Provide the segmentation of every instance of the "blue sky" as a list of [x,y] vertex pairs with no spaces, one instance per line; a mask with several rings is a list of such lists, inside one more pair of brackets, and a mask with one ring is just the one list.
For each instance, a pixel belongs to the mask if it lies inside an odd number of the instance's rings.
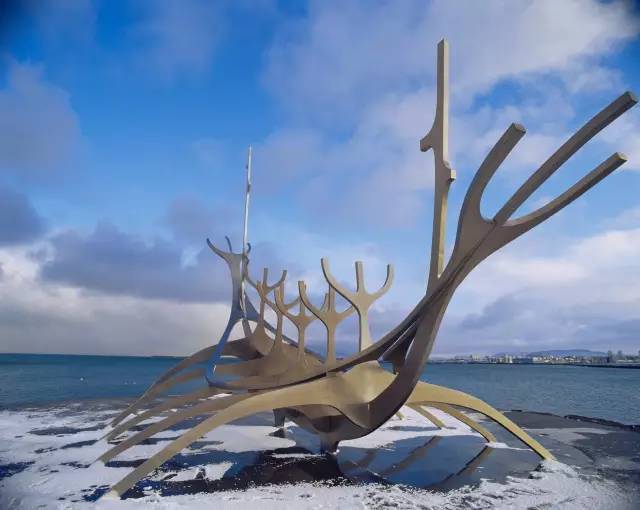
[[[451,115],[450,156],[458,177],[451,190],[447,240],[450,249],[461,200],[481,160],[510,122],[522,122],[529,131],[489,187],[483,210],[488,216],[579,126],[627,89],[640,91],[640,14],[632,2],[565,1],[511,2],[313,2],[103,1],[75,0],[66,2],[10,2],[3,13],[0,58],[0,284],[0,351],[138,354],[187,354],[211,342],[226,324],[228,288],[224,265],[203,245],[206,236],[221,244],[225,234],[240,246],[245,147],[254,144],[254,193],[250,224],[255,276],[263,265],[290,271],[290,292],[298,279],[305,279],[316,297],[324,291],[318,260],[327,255],[341,281],[353,282],[353,261],[363,260],[370,287],[382,283],[387,262],[396,266],[396,283],[371,313],[375,337],[394,325],[424,293],[430,240],[433,177],[432,156],[418,151],[418,141],[431,127],[434,112],[436,42],[445,36],[451,44]],[[556,217],[482,264],[460,288],[449,309],[436,346],[436,354],[539,350],[548,348],[640,349],[640,106],[617,121],[580,152],[529,201],[529,211],[556,196],[616,150],[628,154],[626,165]],[[341,353],[355,349],[353,322],[340,329]],[[322,330],[317,327],[315,346],[322,347]]]

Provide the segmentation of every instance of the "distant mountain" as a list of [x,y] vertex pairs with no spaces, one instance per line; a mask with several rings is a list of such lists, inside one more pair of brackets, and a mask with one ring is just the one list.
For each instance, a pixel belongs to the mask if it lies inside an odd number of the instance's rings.
[[498,353],[494,356],[504,356],[506,355],[522,357],[524,356],[531,357],[535,356],[539,357],[546,356],[554,356],[563,357],[567,356],[588,357],[603,357],[607,356],[607,353],[599,351],[595,351],[584,349],[560,349],[556,350],[551,350],[537,351],[525,353]]

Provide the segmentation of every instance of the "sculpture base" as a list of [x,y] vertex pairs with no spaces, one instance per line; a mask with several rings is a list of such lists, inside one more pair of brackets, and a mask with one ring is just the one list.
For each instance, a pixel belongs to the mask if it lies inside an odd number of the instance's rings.
[[[284,506],[306,507],[322,501],[326,505],[345,508],[364,503],[374,506],[393,503],[411,505],[430,501],[453,508],[466,508],[470,502],[498,497],[519,506],[547,504],[552,507],[569,497],[601,507],[623,508],[637,496],[640,467],[633,459],[640,457],[640,434],[620,427],[565,419],[557,416],[522,412],[506,413],[567,464],[540,462],[538,457],[501,428],[486,420],[482,422],[498,439],[487,448],[483,438],[438,409],[427,408],[446,425],[439,429],[405,406],[402,420],[393,419],[373,434],[361,439],[341,442],[337,456],[323,455],[318,437],[288,421],[282,430],[273,427],[273,414],[265,413],[225,426],[170,461],[126,494],[125,498],[151,498],[157,502],[159,496],[173,496],[166,501],[178,509],[217,500],[240,507],[257,503],[272,504],[275,497]],[[10,498],[17,498],[25,508],[96,500],[122,475],[123,468],[130,470],[180,432],[173,430],[147,444],[141,445],[106,465],[89,463],[107,447],[104,441],[98,441],[108,419],[123,407],[123,402],[93,401],[71,406],[32,409],[28,411],[0,411],[0,445],[5,444],[0,470],[0,507],[6,507]],[[598,478],[597,466],[606,466],[606,482]],[[113,504],[126,508],[138,502],[124,500]]]

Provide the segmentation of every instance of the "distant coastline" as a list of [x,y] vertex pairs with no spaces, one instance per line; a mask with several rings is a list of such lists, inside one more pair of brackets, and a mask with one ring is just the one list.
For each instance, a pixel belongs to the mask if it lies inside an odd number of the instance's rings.
[[[591,370],[560,365],[558,360],[554,368],[542,368],[543,363],[530,364],[519,368],[504,369],[490,363],[427,363],[420,380],[437,385],[446,385],[468,393],[473,392],[499,409],[523,409],[528,411],[547,412],[563,416],[570,414],[610,420],[631,425],[640,425],[640,410],[634,404],[640,384],[640,370]],[[72,355],[0,354],[0,409],[67,402],[99,401],[124,398],[138,398],[158,376],[177,363],[177,358],[167,357]],[[190,381],[180,390],[186,392],[194,391],[202,385],[202,381]],[[558,388],[562,388],[565,398],[557,399]],[[392,370],[391,364],[383,363],[385,369]],[[537,391],[530,392],[534,383]]]
[[[525,365],[548,366],[575,366],[584,367],[607,368],[640,369],[640,361],[636,362],[619,362],[619,363],[568,361],[556,361],[540,362],[526,361],[517,358],[512,362],[497,361],[492,359],[472,359],[472,356],[461,356],[454,358],[433,358],[428,361],[429,364],[450,364],[463,365],[468,364],[479,365]],[[142,359],[161,360],[181,360],[185,356],[165,355],[135,355],[113,354],[96,354],[40,353],[0,352],[0,356],[58,357],[63,358],[67,357],[104,358]],[[11,361],[3,358],[0,363],[7,363]],[[225,359],[225,362],[233,362],[229,359]],[[18,362],[24,363],[23,359]],[[343,359],[339,355],[338,359]]]
[[640,350],[637,354],[627,354],[619,350],[615,353],[609,349],[608,353],[583,349],[556,349],[554,350],[528,352],[503,352],[491,355],[470,354],[466,355],[457,355],[452,358],[436,358],[431,360],[432,363],[475,364],[524,365],[550,365],[596,367],[601,368],[640,368]]
[[10,352],[4,352],[0,351],[0,355],[7,356],[53,356],[68,357],[68,356],[83,357],[118,358],[133,358],[156,359],[182,359],[186,356],[172,355],[139,355],[131,354],[133,355],[121,354],[99,354],[77,353],[32,353]]
[[489,365],[512,366],[534,365],[537,366],[573,366],[582,367],[605,368],[638,369],[640,369],[640,363],[621,363],[617,364],[599,363],[575,363],[565,362],[543,363],[498,363],[490,361],[463,361],[441,360],[436,359],[428,361],[431,364],[443,364],[466,365]]

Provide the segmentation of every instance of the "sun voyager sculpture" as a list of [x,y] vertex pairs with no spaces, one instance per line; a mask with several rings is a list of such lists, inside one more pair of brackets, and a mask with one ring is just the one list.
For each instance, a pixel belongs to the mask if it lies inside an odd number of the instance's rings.
[[[460,212],[452,254],[445,263],[444,245],[448,190],[456,175],[448,161],[448,42],[438,43],[437,70],[437,102],[433,127],[420,142],[420,151],[433,151],[435,163],[435,190],[431,256],[426,294],[395,328],[375,342],[371,339],[368,321],[369,308],[392,286],[393,266],[388,266],[385,284],[373,293],[366,289],[362,262],[355,262],[356,290],[346,288],[333,278],[327,258],[320,262],[327,286],[324,302],[319,308],[309,301],[304,281],[298,282],[299,297],[289,304],[284,301],[285,270],[276,283],[269,283],[268,269],[264,269],[262,279],[254,282],[249,273],[250,246],[245,242],[251,167],[249,158],[243,251],[235,254],[227,237],[228,252],[207,241],[210,249],[228,264],[233,284],[231,311],[227,327],[218,342],[186,358],[162,375],[145,393],[114,419],[105,438],[119,441],[98,459],[105,463],[135,445],[168,428],[192,418],[205,418],[160,450],[113,486],[109,495],[119,497],[149,473],[216,427],[255,413],[273,411],[276,426],[282,426],[287,418],[317,435],[325,452],[335,453],[339,442],[368,435],[397,414],[402,406],[410,406],[439,428],[444,424],[424,407],[436,408],[464,422],[490,442],[496,439],[487,429],[460,410],[470,410],[490,418],[519,439],[544,459],[553,459],[552,454],[507,417],[483,401],[465,393],[419,380],[433,347],[442,318],[457,287],[480,262],[564,208],[627,161],[620,152],[610,156],[563,193],[531,213],[512,219],[519,207],[580,148],[638,101],[631,92],[625,92],[580,128],[528,178],[491,219],[483,217],[480,210],[482,195],[494,174],[526,132],[521,125],[511,124],[484,158],[469,187]],[[359,352],[342,359],[336,359],[335,332],[340,323],[355,312],[359,323]],[[306,329],[316,319],[326,328],[326,358],[305,347]],[[188,381],[201,381],[201,388],[186,394],[166,397],[171,388]],[[260,300],[257,310],[244,291],[245,283],[254,288]],[[290,338],[282,332],[285,318],[293,324],[298,338]],[[236,324],[241,324],[245,337],[229,341],[231,331]],[[336,309],[336,294],[350,304],[343,310]],[[276,315],[275,327],[264,318],[268,308]],[[237,357],[238,363],[219,364],[221,356]],[[393,373],[382,368],[380,360],[392,363]],[[134,426],[151,419],[155,419],[143,428]]]

